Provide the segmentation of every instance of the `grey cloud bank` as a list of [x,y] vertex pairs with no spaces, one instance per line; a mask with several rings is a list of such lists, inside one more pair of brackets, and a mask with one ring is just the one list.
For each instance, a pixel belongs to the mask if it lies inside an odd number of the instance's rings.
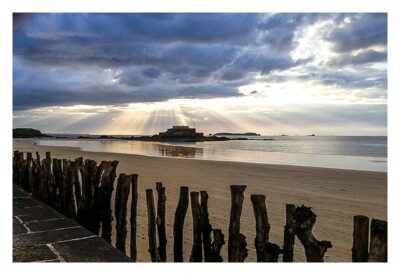
[[[256,75],[273,76],[275,72],[283,72],[295,69],[304,72],[308,80],[319,81],[322,85],[384,89],[386,85],[381,71],[375,75],[362,75],[353,69],[363,65],[386,64],[387,18],[385,14],[177,14],[64,14],[14,14],[14,110],[20,110],[47,106],[80,104],[97,105],[122,104],[132,102],[154,102],[177,98],[209,98],[243,96],[238,89],[241,85],[254,83]],[[331,28],[322,29],[321,37],[328,42],[336,55],[322,64],[315,65],[313,54],[304,58],[294,58],[291,53],[299,44],[298,38],[303,30],[329,20]],[[338,71],[339,67],[351,68],[344,73]],[[382,52],[371,48],[377,46],[384,47]],[[283,81],[291,79],[288,75]]]

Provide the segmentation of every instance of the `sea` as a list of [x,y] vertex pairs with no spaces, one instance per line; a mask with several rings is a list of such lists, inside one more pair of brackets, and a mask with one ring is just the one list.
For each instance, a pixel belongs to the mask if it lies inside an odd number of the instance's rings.
[[[37,145],[78,147],[85,151],[118,153],[173,158],[184,158],[202,160],[225,161],[288,165],[318,167],[344,169],[387,172],[387,136],[241,136],[227,136],[231,138],[246,138],[250,140],[238,140],[203,142],[148,142],[113,139],[77,139],[77,135],[59,135],[65,138],[44,138],[35,140]],[[94,138],[99,136],[90,136]]]

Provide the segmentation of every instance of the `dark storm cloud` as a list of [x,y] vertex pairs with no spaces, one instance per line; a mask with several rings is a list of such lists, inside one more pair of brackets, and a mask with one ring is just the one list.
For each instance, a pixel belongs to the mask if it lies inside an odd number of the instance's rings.
[[240,96],[236,89],[220,86],[203,86],[186,86],[177,88],[157,86],[149,87],[140,87],[134,90],[128,92],[103,90],[101,88],[94,91],[73,91],[57,89],[58,90],[32,89],[15,90],[13,98],[14,106],[15,111],[33,108],[37,108],[51,106],[62,106],[83,104],[92,105],[117,105],[135,102],[157,102],[166,100],[172,98],[208,98],[221,97]]
[[387,14],[358,14],[347,17],[350,21],[348,24],[344,18],[344,26],[332,29],[325,37],[328,41],[332,43],[334,51],[342,53],[360,49],[365,49],[374,46],[381,46],[386,47],[387,43]]
[[339,67],[349,65],[357,65],[369,63],[384,62],[388,61],[387,60],[387,53],[385,52],[380,52],[372,50],[368,50],[359,53],[355,55],[347,54],[340,55],[340,56],[332,59],[327,62],[327,64],[331,66],[335,66]]
[[[132,102],[151,102],[177,98],[190,98],[239,96],[238,88],[253,81],[255,75],[267,76],[277,72],[305,66],[313,61],[312,57],[304,59],[294,59],[290,53],[297,47],[296,34],[304,28],[322,20],[332,20],[339,26],[332,29],[323,37],[332,44],[334,50],[344,54],[326,62],[324,66],[333,67],[385,61],[386,54],[367,49],[357,55],[348,56],[351,49],[361,49],[373,45],[386,45],[386,16],[379,15],[315,14],[259,14],[255,13],[223,14],[69,14],[15,14],[13,40],[14,68],[14,108],[26,109],[41,106],[80,104],[120,104]],[[373,81],[365,80],[356,84],[345,75],[320,76],[321,82],[331,86],[335,81],[340,85],[363,87],[377,84]],[[350,18],[350,23],[339,25]]]

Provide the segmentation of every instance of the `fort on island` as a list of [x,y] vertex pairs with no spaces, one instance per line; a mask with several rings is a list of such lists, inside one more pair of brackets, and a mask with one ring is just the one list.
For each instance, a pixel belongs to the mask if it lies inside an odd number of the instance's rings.
[[171,128],[167,129],[167,131],[163,132],[159,132],[159,137],[164,138],[203,138],[205,134],[201,133],[197,133],[195,128],[191,128],[188,126],[174,126]]

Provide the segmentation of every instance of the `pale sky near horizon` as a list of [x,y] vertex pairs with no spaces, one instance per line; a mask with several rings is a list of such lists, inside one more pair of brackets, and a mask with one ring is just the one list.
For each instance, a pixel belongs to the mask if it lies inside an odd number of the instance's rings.
[[253,131],[268,135],[291,134],[348,135],[387,135],[387,14],[298,14],[294,13],[272,14],[245,13],[237,14],[71,14],[59,13],[55,14],[14,14],[13,49],[13,127],[29,127],[53,133],[112,134],[152,134],[178,124],[194,126],[204,133]]

